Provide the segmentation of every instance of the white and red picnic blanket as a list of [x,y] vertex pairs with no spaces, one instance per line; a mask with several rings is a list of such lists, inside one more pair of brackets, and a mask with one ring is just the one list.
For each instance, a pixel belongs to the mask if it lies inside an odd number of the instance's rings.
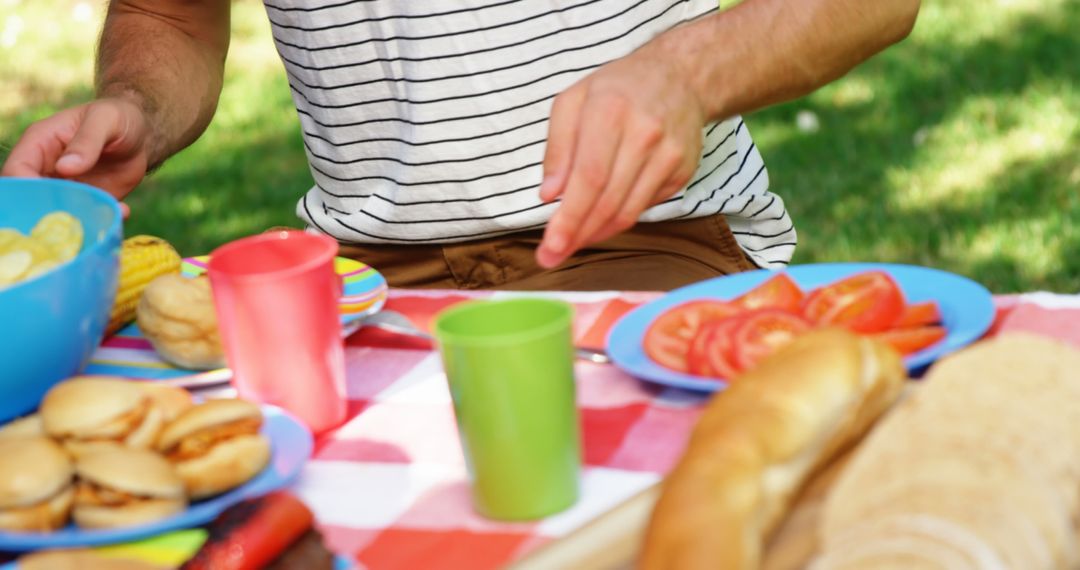
[[[583,431],[584,465],[581,500],[570,510],[530,524],[502,524],[483,519],[471,509],[465,468],[448,391],[438,355],[427,343],[366,328],[347,339],[347,367],[350,420],[318,440],[315,453],[294,488],[314,510],[332,549],[353,559],[359,567],[374,569],[482,569],[503,567],[542,545],[570,533],[662,478],[673,467],[708,396],[652,385],[632,378],[613,366],[581,362],[576,365],[577,394]],[[989,335],[1005,330],[1024,330],[1049,335],[1080,345],[1080,297],[1040,293],[996,298],[998,317]],[[607,330],[623,314],[656,294],[614,293],[553,293],[576,306],[575,334],[579,345],[602,346]],[[401,311],[426,328],[435,312],[469,298],[509,295],[504,293],[484,293],[392,291],[386,308]]]

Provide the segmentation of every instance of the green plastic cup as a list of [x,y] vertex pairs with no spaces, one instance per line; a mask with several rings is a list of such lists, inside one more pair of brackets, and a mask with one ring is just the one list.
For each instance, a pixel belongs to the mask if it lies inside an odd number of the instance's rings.
[[434,328],[452,395],[456,419],[471,483],[474,508],[484,517],[502,520],[533,520],[561,511],[575,503],[579,495],[580,438],[573,372],[572,307],[564,302],[535,298],[522,298],[498,301],[468,301],[438,314]]

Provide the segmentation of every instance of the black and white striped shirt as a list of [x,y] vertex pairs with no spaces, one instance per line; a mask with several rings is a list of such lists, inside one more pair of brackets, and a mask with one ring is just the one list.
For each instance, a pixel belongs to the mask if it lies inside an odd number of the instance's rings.
[[[278,50],[285,65],[301,124],[311,170],[316,184],[298,204],[298,215],[308,224],[345,242],[378,243],[454,242],[543,227],[557,206],[540,202],[538,191],[552,98],[595,69],[630,52],[672,26],[716,11],[716,0],[264,0]],[[759,265],[772,268],[789,262],[797,237],[781,199],[768,191],[768,173],[744,123],[737,117],[705,127],[701,166],[684,191],[645,212],[640,220],[648,222],[725,213],[740,244]]]

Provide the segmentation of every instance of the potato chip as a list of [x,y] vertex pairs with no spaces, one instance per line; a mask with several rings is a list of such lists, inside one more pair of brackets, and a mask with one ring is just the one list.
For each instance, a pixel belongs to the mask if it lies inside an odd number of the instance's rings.
[[61,211],[54,211],[42,217],[31,231],[29,237],[12,228],[0,228],[0,288],[5,286],[40,275],[76,257],[82,246],[84,232],[81,223],[69,213]]
[[8,252],[14,250],[14,245],[26,237],[16,230],[8,228],[0,228],[0,255]]
[[73,259],[78,253],[82,246],[83,236],[83,229],[79,221],[69,213],[62,211],[54,211],[41,218],[31,231],[30,236],[42,243],[52,250],[55,259],[61,262]]
[[36,264],[49,261],[61,261],[60,257],[44,242],[19,234],[18,237],[12,239],[6,251],[8,253],[19,251],[29,253],[32,257],[32,263]]
[[31,267],[24,276],[24,279],[29,279],[35,277],[53,269],[62,263],[55,260],[44,260],[34,262]]
[[31,267],[33,262],[33,256],[27,251],[20,250],[7,253],[0,254],[0,286],[6,286],[21,280]]
[[17,251],[24,251],[31,254],[35,263],[42,261],[58,259],[50,247],[17,231],[6,228],[0,230],[0,254],[10,253]]

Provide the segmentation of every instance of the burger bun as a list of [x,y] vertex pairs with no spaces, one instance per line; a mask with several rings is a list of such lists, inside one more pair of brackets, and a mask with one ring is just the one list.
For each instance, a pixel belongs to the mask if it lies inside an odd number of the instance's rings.
[[187,490],[188,495],[193,499],[201,499],[222,493],[241,485],[258,475],[269,464],[271,449],[269,440],[262,434],[236,436],[216,444],[206,453],[200,456],[175,463],[175,467]]

